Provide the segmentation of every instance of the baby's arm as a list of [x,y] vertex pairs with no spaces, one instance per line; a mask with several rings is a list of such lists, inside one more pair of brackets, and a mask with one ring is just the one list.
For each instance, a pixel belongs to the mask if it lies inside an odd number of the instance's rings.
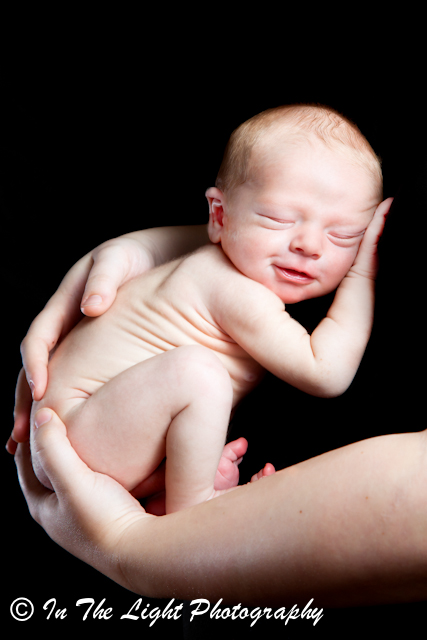
[[262,286],[242,278],[235,290],[225,287],[221,290],[221,304],[218,304],[218,322],[252,357],[273,374],[305,392],[322,397],[334,397],[344,392],[351,383],[363,356],[370,334],[373,320],[375,279],[377,271],[377,246],[391,202],[390,198],[378,207],[374,217],[366,232],[355,262],[338,288],[333,302],[326,316],[311,335],[285,311],[279,298]]
[[343,376],[342,383],[343,391],[348,388],[356,372],[364,353],[371,333],[374,313],[375,291],[375,281],[378,269],[377,247],[392,200],[390,198],[379,205],[372,221],[366,230],[364,238],[354,263],[347,275],[339,285],[332,304],[324,320],[320,323],[311,336],[310,345],[317,362],[334,361],[338,375]]

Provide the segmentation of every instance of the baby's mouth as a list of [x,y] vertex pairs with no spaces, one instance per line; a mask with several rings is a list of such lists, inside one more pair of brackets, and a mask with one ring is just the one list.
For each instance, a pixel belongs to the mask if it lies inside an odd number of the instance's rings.
[[294,270],[295,269],[284,268],[276,266],[277,269],[280,275],[286,279],[300,282],[304,282],[306,283],[311,282],[314,278],[305,272]]

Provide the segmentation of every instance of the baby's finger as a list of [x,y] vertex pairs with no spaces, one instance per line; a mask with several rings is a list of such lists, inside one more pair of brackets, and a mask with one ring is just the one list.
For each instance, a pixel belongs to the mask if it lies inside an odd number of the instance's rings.
[[377,245],[380,238],[384,229],[386,218],[388,214],[394,198],[388,198],[379,204],[376,210],[372,221],[367,230],[371,237],[371,242],[376,245]]
[[373,218],[366,231],[358,253],[354,264],[351,270],[370,278],[375,278],[377,272],[378,264],[377,255],[378,243],[383,232],[385,221],[394,198],[388,198],[379,205],[376,210]]

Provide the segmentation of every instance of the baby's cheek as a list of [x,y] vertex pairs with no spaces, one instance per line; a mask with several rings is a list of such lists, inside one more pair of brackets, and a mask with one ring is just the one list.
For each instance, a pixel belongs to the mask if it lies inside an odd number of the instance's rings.
[[353,264],[357,255],[360,243],[350,248],[340,248],[340,253],[337,251],[332,269],[332,272],[335,273],[337,278],[341,281],[349,271]]

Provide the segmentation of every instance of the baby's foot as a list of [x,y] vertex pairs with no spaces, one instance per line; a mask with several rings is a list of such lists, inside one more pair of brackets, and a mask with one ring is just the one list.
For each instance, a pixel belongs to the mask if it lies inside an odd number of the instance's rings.
[[[246,439],[242,437],[225,445],[215,478],[214,487],[214,491],[210,499],[217,497],[237,487],[239,479],[239,473],[238,466],[242,460],[248,448],[248,443]],[[250,481],[251,483],[275,473],[275,468],[271,463],[267,463],[259,472],[253,475]]]
[[248,448],[248,443],[246,439],[242,437],[225,445],[218,467],[214,483],[215,490],[222,490],[231,488],[237,486],[239,479],[239,473],[238,466],[242,460]]
[[[239,473],[238,466],[242,460],[248,448],[248,443],[246,439],[242,437],[225,445],[218,467],[214,483],[214,488],[216,491],[229,489],[237,486],[239,481]],[[267,463],[258,473],[253,475],[250,482],[253,482],[267,476],[271,475],[275,473],[275,468],[271,463]]]
[[[266,465],[257,473],[252,476],[249,484],[257,481],[263,478],[275,474],[275,467],[270,463],[266,463]],[[217,490],[217,480],[215,480],[215,488],[210,498],[208,499],[212,499],[239,488],[240,487],[236,485],[227,487],[229,488]],[[217,476],[218,479],[218,473]]]
[[274,474],[275,472],[275,466],[270,463],[266,463],[266,464],[263,469],[262,469],[257,473],[253,475],[250,481],[250,482],[254,482],[264,477],[266,477]]
[[[242,460],[248,448],[248,443],[246,439],[242,437],[225,445],[221,457],[216,474],[214,485],[215,490],[212,496],[220,495],[216,492],[223,492],[237,486],[239,481],[239,473],[238,466]],[[148,497],[148,499],[144,505],[147,512],[156,515],[165,515],[165,494],[164,490],[165,480],[165,467],[164,462],[150,477],[144,480],[131,492],[134,497],[142,499]]]

